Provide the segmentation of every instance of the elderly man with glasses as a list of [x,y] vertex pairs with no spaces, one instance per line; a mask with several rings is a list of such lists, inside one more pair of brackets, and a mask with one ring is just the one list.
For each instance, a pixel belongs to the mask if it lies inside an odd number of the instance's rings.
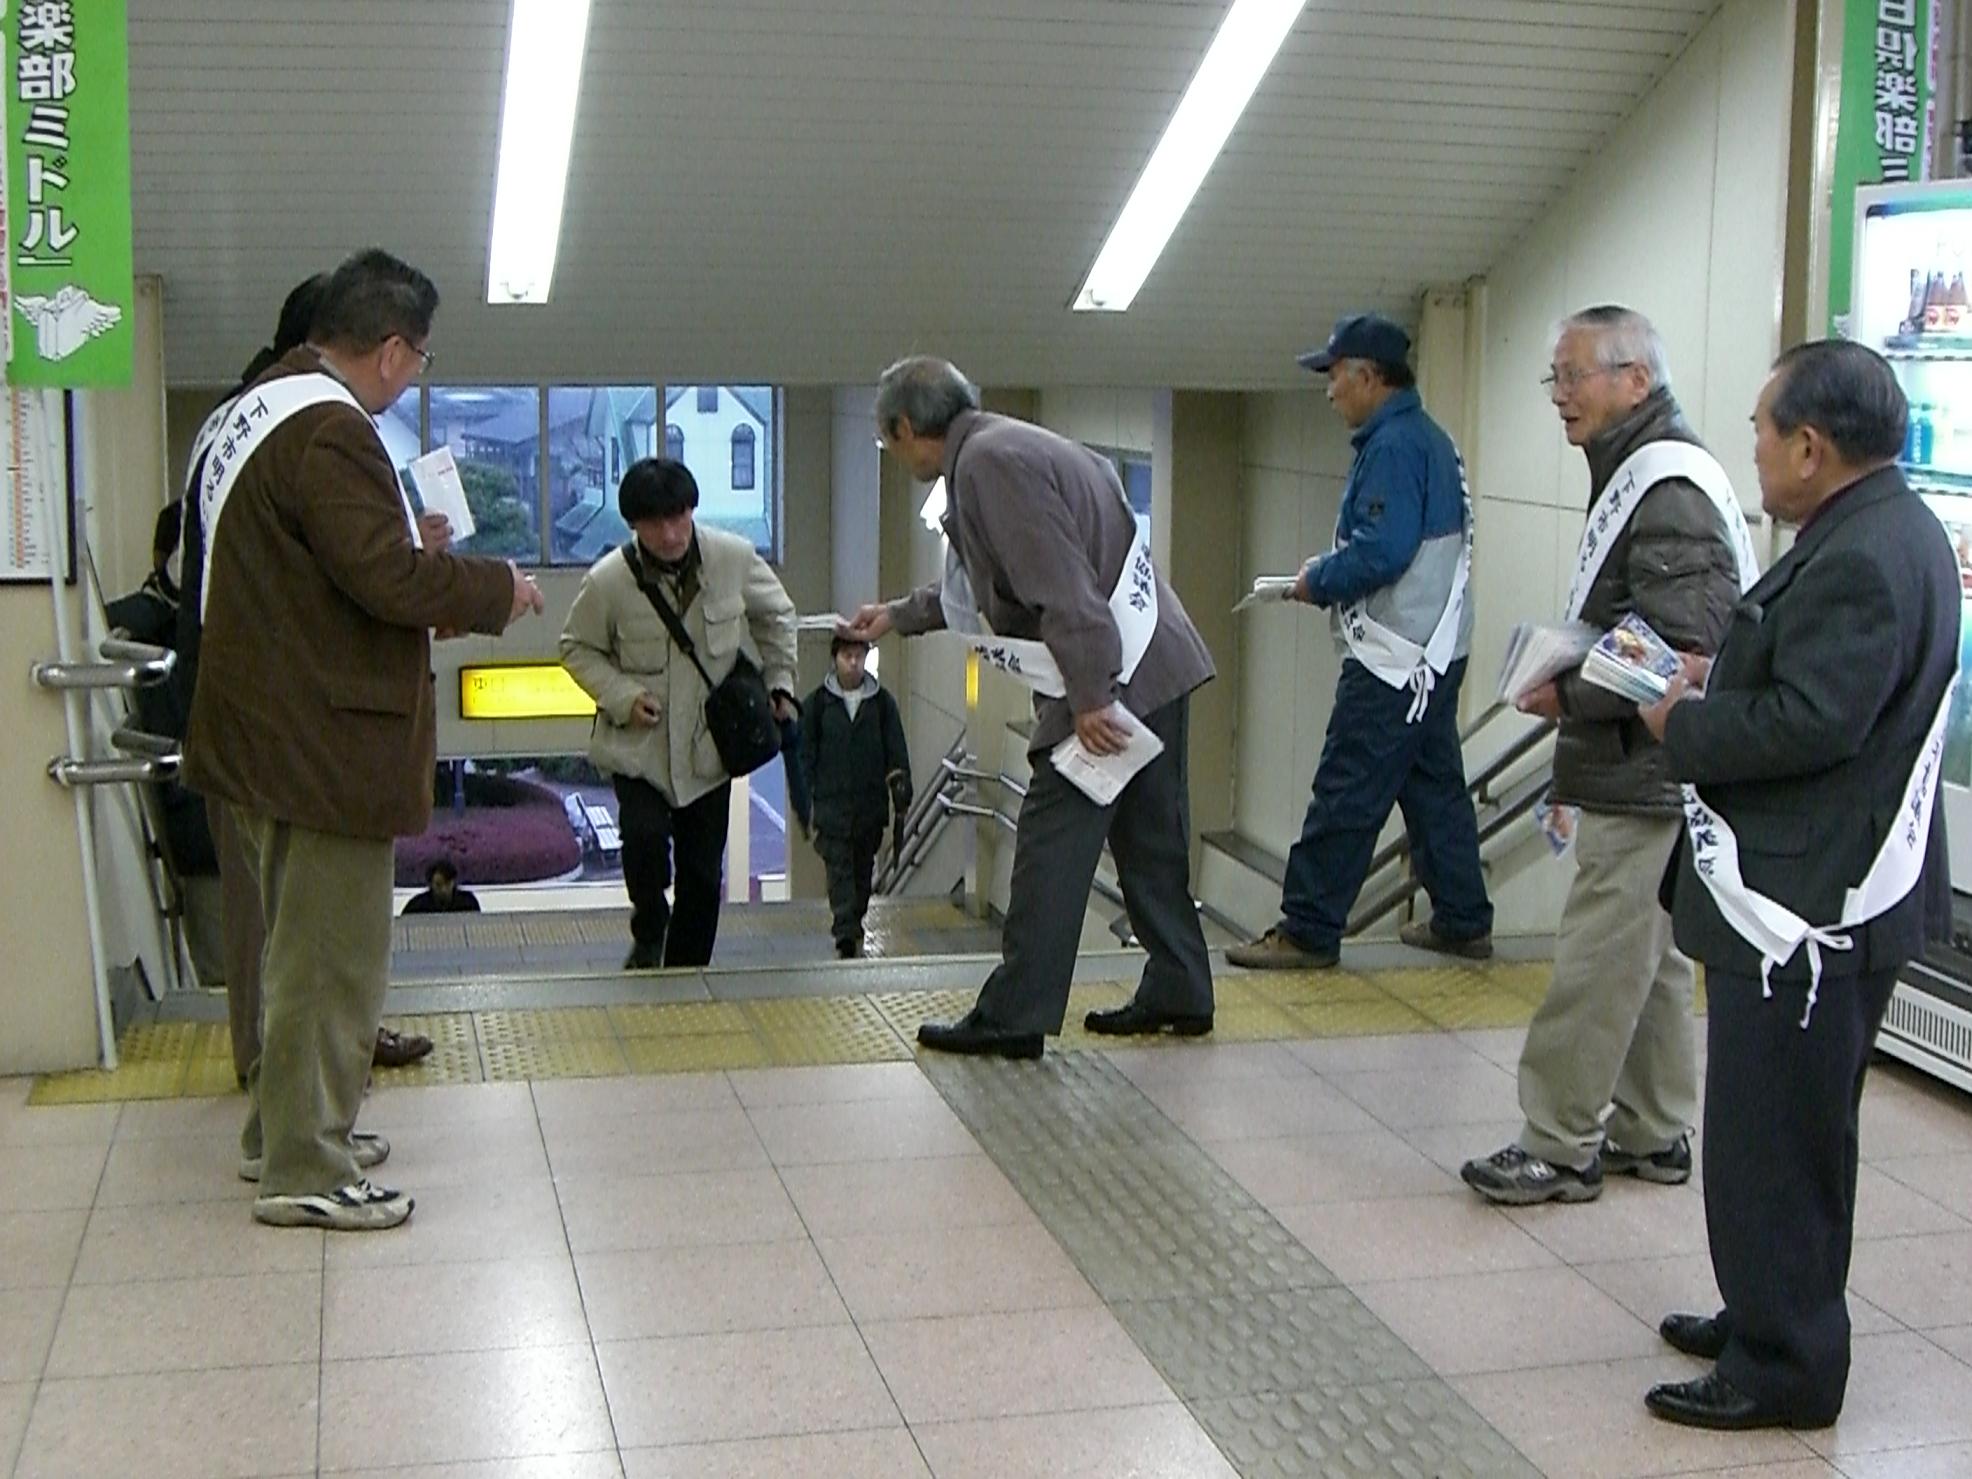
[[[1463,1179],[1489,1201],[1512,1205],[1593,1200],[1607,1172],[1675,1186],[1691,1177],[1690,1127],[1698,1104],[1693,1027],[1694,966],[1677,948],[1658,891],[1680,834],[1681,789],[1664,753],[1628,701],[1585,680],[1577,668],[1521,698],[1522,710],[1560,723],[1551,801],[1575,812],[1576,875],[1558,927],[1552,984],[1529,1029],[1517,1075],[1525,1125],[1514,1142],[1461,1168]],[[1626,307],[1602,306],[1578,312],[1561,326],[1545,385],[1570,444],[1583,450],[1590,475],[1589,509],[1572,576],[1566,616],[1605,631],[1634,613],[1676,650],[1714,652],[1740,593],[1757,575],[1744,517],[1726,475],[1697,439],[1672,395],[1662,340],[1647,319]]]

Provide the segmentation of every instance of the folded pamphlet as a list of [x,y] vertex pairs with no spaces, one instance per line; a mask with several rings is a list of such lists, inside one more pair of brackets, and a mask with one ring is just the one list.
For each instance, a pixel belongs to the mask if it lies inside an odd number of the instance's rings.
[[1108,711],[1109,717],[1130,733],[1128,744],[1120,754],[1099,757],[1085,748],[1078,737],[1072,735],[1053,750],[1050,757],[1057,772],[1103,807],[1113,803],[1135,775],[1164,751],[1164,744],[1143,722],[1118,703]]
[[800,616],[797,621],[797,631],[805,633],[824,632],[832,634],[848,624],[848,619],[836,613],[826,613]]
[[1263,604],[1278,604],[1288,599],[1290,594],[1299,583],[1300,577],[1298,573],[1293,575],[1277,576],[1260,576],[1254,580],[1249,594],[1240,600],[1232,610],[1235,614]]
[[1515,704],[1531,691],[1580,665],[1600,635],[1596,629],[1577,622],[1558,626],[1524,623],[1513,627],[1499,677],[1498,696],[1504,703]]
[[1586,680],[1637,703],[1647,705],[1662,700],[1680,669],[1679,656],[1640,618],[1632,613],[1596,643],[1583,663],[1582,674]]
[[452,541],[456,544],[472,538],[476,528],[453,452],[449,446],[443,446],[412,461],[407,465],[424,511],[444,514],[449,523]]

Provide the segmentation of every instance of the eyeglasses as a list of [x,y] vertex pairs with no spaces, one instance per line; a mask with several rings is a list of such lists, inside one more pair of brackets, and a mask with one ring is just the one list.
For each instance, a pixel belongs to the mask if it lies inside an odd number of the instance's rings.
[[1636,361],[1622,361],[1614,364],[1598,366],[1588,369],[1571,369],[1564,371],[1551,371],[1537,382],[1545,390],[1552,391],[1557,385],[1565,391],[1571,391],[1587,380],[1595,376],[1632,367]]
[[411,343],[409,339],[399,334],[398,338],[422,361],[420,374],[429,374],[435,362],[435,353]]

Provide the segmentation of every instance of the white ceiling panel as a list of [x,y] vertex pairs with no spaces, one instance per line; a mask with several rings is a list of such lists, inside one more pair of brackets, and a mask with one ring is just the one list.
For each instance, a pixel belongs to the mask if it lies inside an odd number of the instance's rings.
[[1126,316],[1072,315],[1066,306],[1224,14],[1219,0],[596,0],[553,298],[545,307],[487,307],[483,291],[508,5],[497,0],[129,0],[137,266],[166,280],[168,375],[182,385],[226,380],[265,337],[288,287],[360,245],[383,244],[431,272],[445,297],[435,342],[446,377],[866,382],[896,354],[934,349],[986,382],[1243,386],[1292,383],[1292,358],[1341,313],[1367,305],[1407,314],[1419,288],[1481,273],[1533,223],[1717,8],[1717,0],[1312,0],[1134,307]]

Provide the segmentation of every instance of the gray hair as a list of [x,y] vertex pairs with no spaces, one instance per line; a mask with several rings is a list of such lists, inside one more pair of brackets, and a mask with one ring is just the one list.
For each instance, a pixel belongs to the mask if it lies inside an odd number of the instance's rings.
[[981,404],[977,388],[949,361],[930,356],[910,356],[891,365],[879,378],[875,406],[878,430],[888,436],[902,420],[908,420],[916,436],[943,438],[952,421],[963,412],[977,410]]
[[1661,335],[1648,318],[1633,309],[1618,305],[1597,305],[1577,312],[1564,320],[1556,336],[1575,328],[1594,334],[1598,363],[1606,369],[1628,364],[1641,365],[1649,373],[1651,389],[1669,389],[1671,381],[1666,350]]

